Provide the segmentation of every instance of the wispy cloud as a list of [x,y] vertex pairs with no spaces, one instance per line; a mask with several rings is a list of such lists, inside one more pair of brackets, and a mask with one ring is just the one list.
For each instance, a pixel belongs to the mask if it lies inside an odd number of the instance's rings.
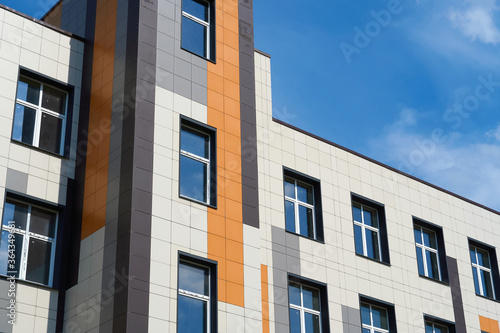
[[[500,126],[475,137],[456,133],[446,133],[441,137],[441,141],[433,139],[431,135],[426,136],[418,132],[419,128],[418,124],[419,114],[415,110],[403,109],[399,118],[385,128],[381,136],[371,141],[372,155],[405,172],[409,172],[415,176],[470,199],[500,211],[500,198],[498,194],[498,187],[492,184],[500,184]],[[498,141],[491,142],[488,138],[494,136]]]
[[477,39],[484,43],[490,43],[495,44],[500,42],[500,31],[496,26],[494,17],[498,8],[494,0],[476,0],[474,1],[466,1],[464,9],[454,8],[449,10],[448,17],[454,27],[459,29],[465,36],[469,37],[473,40]]

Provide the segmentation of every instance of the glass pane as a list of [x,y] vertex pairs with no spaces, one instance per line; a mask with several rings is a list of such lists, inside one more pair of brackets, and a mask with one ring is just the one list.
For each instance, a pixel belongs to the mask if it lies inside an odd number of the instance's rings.
[[483,251],[478,249],[477,252],[478,260],[478,264],[484,267],[489,268],[490,268],[489,254],[487,251]]
[[493,293],[491,276],[490,272],[484,271],[485,270],[480,270],[481,276],[481,280],[484,293],[485,293],[484,296],[489,297],[493,297]]
[[319,311],[320,309],[319,296],[319,290],[311,287],[303,286],[302,291],[303,289],[303,306],[306,308],[315,310]]
[[177,332],[204,333],[208,332],[208,320],[207,302],[182,295],[179,295],[178,304],[178,328]]
[[290,307],[290,333],[301,333],[301,328],[300,313],[298,310],[292,309]]
[[285,214],[286,226],[286,230],[293,232],[296,232],[295,227],[295,216],[294,205],[292,202],[285,200]]
[[36,239],[31,237],[29,241],[28,258],[26,273],[26,279],[32,281],[44,284],[49,284],[50,263],[51,259],[52,244],[41,240]]
[[430,278],[439,279],[438,263],[437,254],[433,252],[427,251],[426,252],[426,258],[428,266],[429,276]]
[[180,160],[180,194],[187,197],[204,202],[208,201],[207,200],[207,164],[204,163],[185,156],[181,155]]
[[42,113],[41,125],[39,143],[39,147],[46,150],[59,154],[60,150],[63,120],[59,118],[51,116],[45,113]]
[[12,221],[16,222],[14,223],[15,228],[26,230],[26,225],[28,210],[28,205],[23,204],[13,201],[7,199],[5,204],[4,211],[3,222],[2,222],[4,226],[9,226],[8,222]]
[[42,107],[58,113],[64,116],[65,112],[66,93],[48,86],[44,85],[43,89],[42,102]]
[[19,99],[36,105],[40,105],[39,104],[40,84],[37,82],[24,77],[20,77],[18,84],[17,97]]
[[416,243],[418,244],[422,244],[421,233],[420,228],[414,228],[414,238]]
[[354,221],[360,222],[360,223],[362,222],[361,213],[361,208],[359,204],[355,203],[353,203],[353,209],[352,207],[353,213],[353,217]]
[[433,333],[433,329],[432,324],[426,323],[425,326],[425,333]]
[[49,237],[53,239],[55,235],[56,219],[56,213],[47,211],[36,207],[32,207],[31,213],[30,226],[30,232]]
[[426,230],[423,232],[424,244],[425,245],[432,248],[437,249],[437,247],[435,233],[428,230]]
[[209,136],[200,132],[191,129],[184,126],[181,131],[181,150],[185,151],[203,158],[209,159]]
[[184,263],[179,263],[179,288],[184,290],[207,296],[209,296],[209,270],[207,267],[195,266],[190,264]]
[[308,333],[318,333],[320,332],[319,315],[312,314],[307,312],[304,314],[305,328],[305,332]]
[[385,309],[377,307],[372,306],[372,310],[373,324],[374,327],[385,329],[388,329],[388,323],[387,312]]
[[363,212],[364,224],[371,226],[375,228],[378,228],[378,223],[376,211],[373,210],[366,207],[363,207]]
[[358,254],[363,255],[363,247],[362,234],[362,230],[360,226],[356,225],[354,225],[355,241],[355,246],[357,255]]
[[436,325],[435,323],[434,328],[434,333],[447,333],[448,331],[449,330],[445,327],[440,325]]
[[19,141],[31,145],[33,144],[34,130],[35,126],[36,114],[36,110],[31,108],[16,104],[15,114],[14,117],[13,134],[12,136],[14,140]]
[[201,0],[183,0],[182,3],[182,9],[183,11],[204,21],[208,21],[208,2]]
[[297,199],[301,201],[312,205],[313,203],[313,188],[311,185],[301,182],[297,182]]
[[477,263],[476,258],[475,252],[474,248],[471,248],[470,251],[471,262],[475,264]]
[[416,250],[417,254],[418,270],[420,275],[426,275],[425,272],[423,260],[422,250],[423,251],[421,248],[417,247]]
[[473,267],[472,267],[474,283],[475,287],[476,294],[481,294],[480,291],[479,282],[477,272],[477,268]]
[[366,304],[362,304],[361,307],[361,311],[362,323],[367,325],[371,325],[370,312],[369,306]]
[[190,19],[183,16],[181,30],[182,28],[181,47],[200,56],[205,57],[207,56],[207,27],[204,26]]
[[371,333],[369,329],[363,328],[362,333]]
[[[0,274],[7,275],[19,277],[20,266],[22,249],[23,245],[23,236],[18,234],[14,234],[9,238],[10,232],[2,230],[1,236],[0,247],[0,253],[3,255],[0,255]],[[11,252],[9,252],[9,244],[14,246],[10,248]],[[9,243],[9,239],[12,239],[13,243]],[[10,271],[12,273],[7,273]]]
[[289,298],[290,304],[301,306],[300,286],[299,284],[293,283],[291,282],[289,285]]
[[379,260],[380,260],[380,256],[378,240],[378,233],[372,231],[368,229],[365,229],[366,242],[367,252],[367,256],[374,259]]
[[313,238],[314,236],[314,232],[313,213],[312,209],[299,205],[299,218],[300,230],[300,234],[304,236]]
[[288,177],[285,177],[284,185],[285,191],[285,196],[296,199],[295,198],[295,189],[294,180]]

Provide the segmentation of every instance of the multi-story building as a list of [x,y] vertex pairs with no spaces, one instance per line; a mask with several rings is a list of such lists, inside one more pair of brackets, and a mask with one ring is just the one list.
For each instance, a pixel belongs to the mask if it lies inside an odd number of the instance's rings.
[[496,248],[500,243],[500,212],[490,209],[278,120],[272,117],[270,56],[254,50],[252,0],[62,0],[39,21],[0,5],[0,214],[3,218],[0,245],[0,332],[190,332],[499,332],[500,304],[500,281]]

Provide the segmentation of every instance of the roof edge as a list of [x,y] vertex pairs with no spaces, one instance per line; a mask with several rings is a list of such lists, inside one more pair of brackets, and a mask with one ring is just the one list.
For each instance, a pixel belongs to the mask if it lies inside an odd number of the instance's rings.
[[254,51],[260,54],[269,58],[271,58],[271,55],[268,54],[258,49],[254,48]]
[[340,149],[364,159],[375,164],[404,176],[428,186],[437,190],[443,192],[459,199],[495,214],[500,216],[500,211],[491,208],[457,194],[433,184],[395,168],[373,159],[369,157],[345,147],[323,138],[302,129],[290,124],[276,118],[272,117],[272,120],[277,123],[284,126],[299,132],[330,145]]
[[44,21],[44,19],[61,3],[62,3],[63,0],[59,0],[40,18],[40,21]]

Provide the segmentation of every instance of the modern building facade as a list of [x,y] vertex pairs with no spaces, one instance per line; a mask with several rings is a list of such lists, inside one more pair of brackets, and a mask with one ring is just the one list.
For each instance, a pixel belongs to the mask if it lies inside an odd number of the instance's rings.
[[0,243],[0,332],[372,332],[499,332],[500,308],[500,280],[496,248],[500,243],[500,213],[406,174],[272,117],[270,56],[254,49],[252,0],[62,0],[39,21],[0,5],[0,207],[3,225]]

